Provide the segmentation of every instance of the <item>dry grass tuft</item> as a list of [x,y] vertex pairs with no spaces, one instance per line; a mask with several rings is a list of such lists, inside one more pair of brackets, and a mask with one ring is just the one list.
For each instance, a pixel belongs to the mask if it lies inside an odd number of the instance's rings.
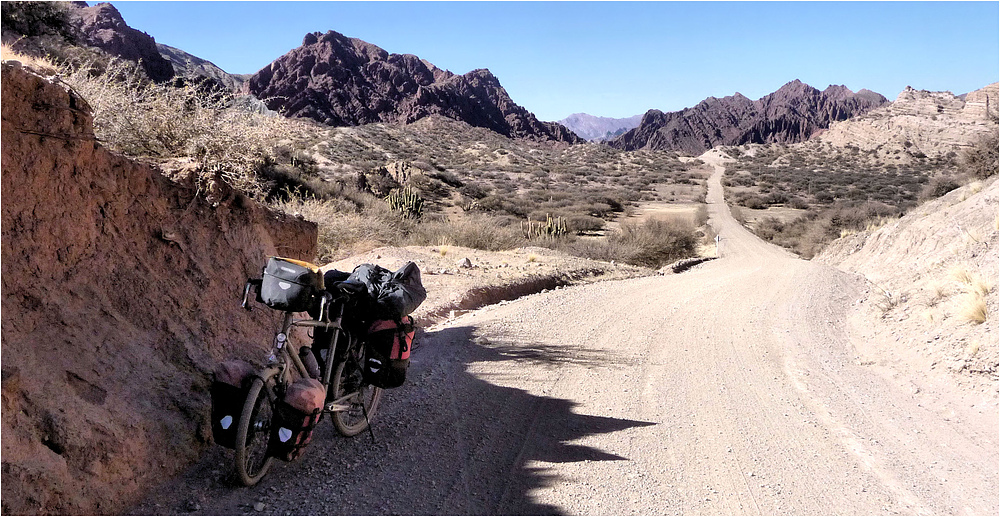
[[960,317],[966,321],[975,324],[980,324],[986,321],[987,317],[987,305],[984,297],[976,293],[970,292],[964,296],[960,303],[958,312]]
[[965,285],[971,285],[973,281],[973,275],[964,265],[955,265],[949,271],[949,276],[956,281]]
[[946,282],[935,281],[928,284],[928,289],[930,292],[930,296],[927,302],[927,307],[934,307],[949,296]]
[[881,228],[899,221],[899,217],[878,217],[880,218],[869,220],[865,225],[865,230],[869,232],[873,232]]
[[878,287],[879,293],[876,298],[875,305],[884,315],[907,300],[906,294],[902,292],[894,292]]
[[14,60],[18,61],[24,66],[32,69],[38,73],[48,75],[56,74],[60,68],[50,59],[32,56],[18,52],[11,47],[8,43],[3,43],[0,47],[0,57],[3,61]]

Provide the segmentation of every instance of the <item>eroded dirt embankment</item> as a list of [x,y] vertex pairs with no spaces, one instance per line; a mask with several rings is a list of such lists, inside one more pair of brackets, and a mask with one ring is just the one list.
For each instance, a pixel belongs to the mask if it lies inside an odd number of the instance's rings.
[[[964,186],[918,207],[902,218],[878,228],[837,240],[818,256],[816,260],[865,277],[870,284],[866,306],[856,316],[860,333],[858,341],[867,344],[863,353],[891,357],[878,362],[898,368],[930,374],[932,369],[944,384],[955,383],[996,400],[999,361],[997,320],[998,248],[998,181],[994,178]],[[978,318],[969,311],[982,310]]]
[[208,384],[212,366],[226,356],[261,356],[271,322],[265,311],[244,312],[238,304],[245,278],[258,274],[267,254],[311,259],[315,254],[316,225],[273,212],[235,193],[223,194],[210,203],[191,186],[172,182],[156,170],[108,152],[94,140],[92,118],[84,101],[56,83],[5,63],[2,70],[2,509],[5,514],[71,513],[77,514],[115,513],[198,457],[210,440]]

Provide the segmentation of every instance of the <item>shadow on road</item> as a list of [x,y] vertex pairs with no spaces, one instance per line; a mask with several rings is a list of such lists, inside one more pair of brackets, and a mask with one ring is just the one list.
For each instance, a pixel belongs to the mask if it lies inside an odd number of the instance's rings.
[[[131,510],[136,514],[219,514],[380,515],[395,514],[549,515],[565,513],[563,509],[534,501],[531,492],[566,481],[551,474],[544,464],[591,461],[629,461],[618,454],[575,443],[588,436],[621,431],[654,423],[576,413],[571,400],[535,395],[516,387],[516,364],[494,369],[487,364],[514,361],[554,367],[564,362],[588,366],[614,366],[616,360],[603,351],[585,349],[574,343],[556,347],[542,344],[475,343],[473,327],[457,327],[423,335],[421,346],[415,350],[405,386],[388,392],[373,427],[375,442],[366,434],[343,439],[327,421],[322,421],[306,454],[298,462],[277,464],[257,487],[236,487],[227,479],[232,453],[212,445],[202,460],[177,479],[153,491],[149,499]],[[468,371],[471,365],[506,372],[502,386]]]

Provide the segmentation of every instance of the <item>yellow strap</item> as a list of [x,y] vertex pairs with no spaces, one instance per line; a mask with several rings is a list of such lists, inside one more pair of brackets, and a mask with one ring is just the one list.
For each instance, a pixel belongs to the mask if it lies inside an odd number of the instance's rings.
[[315,273],[320,273],[320,267],[314,264],[307,262],[299,260],[289,258],[279,257],[272,257],[277,259],[286,261],[309,269]]

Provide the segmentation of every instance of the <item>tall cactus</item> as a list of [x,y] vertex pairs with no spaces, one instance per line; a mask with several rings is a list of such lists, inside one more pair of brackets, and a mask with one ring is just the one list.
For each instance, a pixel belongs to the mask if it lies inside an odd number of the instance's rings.
[[562,237],[568,234],[568,227],[565,219],[558,216],[554,218],[547,213],[545,222],[537,221],[532,221],[529,216],[527,223],[523,222],[520,224],[522,232],[528,240],[537,239],[552,239]]
[[399,211],[407,218],[417,218],[421,217],[424,199],[408,185],[401,189],[393,189],[385,199],[391,209]]

